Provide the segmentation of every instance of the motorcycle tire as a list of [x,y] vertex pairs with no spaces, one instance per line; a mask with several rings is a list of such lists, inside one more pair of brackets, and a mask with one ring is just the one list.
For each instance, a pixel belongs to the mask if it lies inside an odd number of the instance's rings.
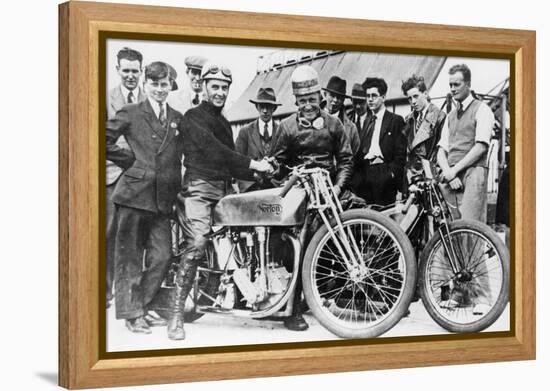
[[[501,315],[508,304],[509,290],[509,253],[505,245],[493,230],[482,222],[466,220],[455,220],[449,224],[449,234],[454,251],[460,263],[461,272],[456,274],[452,272],[450,260],[439,231],[429,240],[420,257],[419,284],[422,301],[430,316],[441,326],[450,332],[461,333],[479,332],[493,324]],[[475,310],[480,303],[485,309]]]
[[[394,221],[378,212],[364,209],[347,210],[339,216],[344,227],[347,238],[354,237],[361,255],[359,262],[362,266],[347,267],[328,228],[324,225],[319,228],[312,238],[305,253],[302,273],[303,289],[306,300],[313,315],[323,326],[336,335],[343,338],[372,338],[383,334],[393,327],[406,313],[414,294],[416,282],[416,263],[413,248],[407,236]],[[332,231],[338,226],[334,219],[330,224]]]

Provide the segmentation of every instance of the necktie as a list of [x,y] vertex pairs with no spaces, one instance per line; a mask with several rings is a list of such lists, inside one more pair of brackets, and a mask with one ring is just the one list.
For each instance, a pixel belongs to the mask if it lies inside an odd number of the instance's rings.
[[131,90],[128,95],[127,100],[129,104],[134,102],[133,92]]
[[372,141],[375,125],[377,117],[374,114],[367,118],[367,127],[366,131],[365,144],[364,153],[368,153],[369,152]]
[[459,119],[462,115],[464,111],[463,110],[463,106],[461,102],[457,102],[457,115]]
[[361,118],[358,114],[357,116],[356,125],[358,133],[359,132],[361,131]]
[[161,103],[159,103],[160,110],[159,111],[159,120],[162,126],[165,127],[167,122],[166,119],[166,115],[164,105]]
[[417,133],[419,129],[423,119],[423,113],[421,112],[419,112],[415,122],[415,134]]
[[192,101],[192,103],[195,107],[196,106],[199,104],[199,97],[198,93],[197,93]]
[[270,142],[271,138],[268,131],[268,124],[266,123],[264,123],[264,128],[262,136],[263,141],[266,143]]

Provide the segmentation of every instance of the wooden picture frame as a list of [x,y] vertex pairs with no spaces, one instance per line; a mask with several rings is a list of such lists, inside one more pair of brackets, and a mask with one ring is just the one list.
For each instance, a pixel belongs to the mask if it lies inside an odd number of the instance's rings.
[[[71,2],[59,6],[59,259],[59,384],[70,389],[97,387],[167,383],[409,367],[535,359],[535,166],[535,32],[528,31],[312,17],[80,2]],[[166,39],[188,39],[194,42],[296,47],[308,46],[422,54],[445,53],[450,55],[507,58],[512,62],[511,87],[511,134],[512,140],[511,211],[513,226],[511,233],[511,331],[471,336],[458,335],[371,340],[361,343],[350,341],[339,344],[314,344],[225,348],[217,351],[203,352],[197,349],[185,354],[170,354],[160,351],[106,357],[101,351],[101,325],[100,260],[104,249],[101,212],[100,182],[99,93],[100,36],[104,31],[123,34],[156,34]]]

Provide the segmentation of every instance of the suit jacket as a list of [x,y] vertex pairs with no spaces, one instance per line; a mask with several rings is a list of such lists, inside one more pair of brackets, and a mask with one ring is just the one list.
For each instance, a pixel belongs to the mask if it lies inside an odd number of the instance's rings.
[[422,169],[421,160],[423,158],[431,161],[435,161],[436,152],[441,133],[442,128],[445,121],[446,115],[443,111],[438,109],[434,104],[430,103],[427,108],[425,116],[417,132],[415,134],[415,121],[414,112],[411,112],[405,119],[404,135],[407,141],[407,168],[418,169]]
[[[242,127],[236,140],[235,145],[235,150],[241,154],[249,157],[254,160],[260,160],[270,155],[270,150],[278,136],[279,131],[278,127],[272,119],[272,135],[270,143],[263,142],[260,135],[259,120],[257,119]],[[247,191],[251,186],[256,184],[260,187],[268,186],[268,185],[256,183],[257,182],[251,172],[250,179],[238,181],[238,185],[241,192]]]
[[[107,101],[107,119],[114,118],[117,112],[127,104],[125,99],[122,93],[120,84],[110,90],[109,91]],[[106,181],[107,185],[111,185],[118,179],[122,172],[122,169],[107,159],[106,166]],[[146,100],[146,96],[140,88],[136,103]],[[124,137],[121,137],[117,144],[123,148],[129,148],[129,147]]]
[[[117,183],[111,200],[116,204],[157,213],[170,213],[177,194],[181,186],[182,123],[183,115],[167,105],[167,123],[166,128],[162,126],[148,100],[139,103],[124,106],[113,119],[108,120],[106,128],[107,158],[126,171]],[[126,138],[131,150],[119,147],[116,142],[122,135]]]
[[[386,110],[382,119],[379,142],[380,148],[384,157],[384,160],[395,180],[396,186],[400,186],[403,177],[406,158],[406,140],[403,134],[404,122],[403,117]],[[364,122],[362,128],[359,132],[360,144],[359,153],[355,156],[354,167],[354,173],[352,181],[354,187],[363,181],[364,170],[366,162],[363,157],[368,153],[369,145],[369,128],[373,133],[374,127],[369,127],[369,122],[373,119],[369,117]]]
[[270,149],[274,142],[278,136],[279,128],[272,119],[273,129],[270,145],[264,145],[261,138],[258,119],[253,121],[242,127],[236,140],[235,147],[236,151],[255,160],[260,160],[269,155]]

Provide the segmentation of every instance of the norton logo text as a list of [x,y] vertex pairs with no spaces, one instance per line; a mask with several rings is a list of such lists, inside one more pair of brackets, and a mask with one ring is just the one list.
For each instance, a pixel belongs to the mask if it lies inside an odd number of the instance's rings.
[[262,203],[264,204],[259,204],[258,207],[262,212],[266,213],[270,213],[274,214],[279,215],[282,213],[282,206],[279,204],[268,204]]

